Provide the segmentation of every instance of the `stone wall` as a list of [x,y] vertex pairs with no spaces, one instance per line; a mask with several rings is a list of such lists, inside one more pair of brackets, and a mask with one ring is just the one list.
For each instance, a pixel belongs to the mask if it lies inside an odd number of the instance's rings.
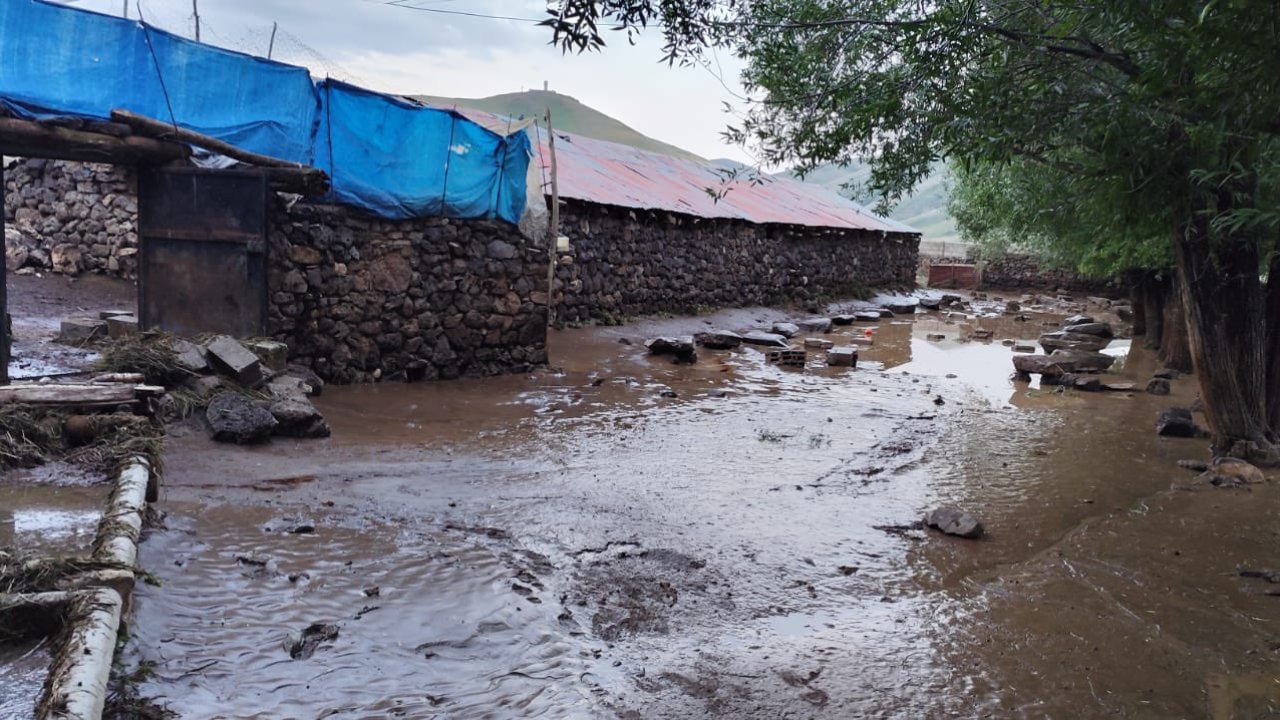
[[1031,256],[1011,253],[984,261],[982,265],[982,287],[996,289],[1059,289],[1077,292],[1102,292],[1118,289],[1114,280],[1087,277],[1073,271],[1048,266]]
[[393,222],[367,217],[345,207],[299,204],[287,209],[283,205],[274,213],[270,246],[270,335],[289,344],[291,360],[312,368],[324,379],[335,382],[363,382],[381,379],[433,379],[521,372],[546,362],[547,292],[547,251],[528,246],[516,227],[500,222],[437,218]]
[[561,208],[561,234],[568,237],[573,249],[560,255],[556,275],[561,290],[556,316],[559,321],[576,322],[593,318],[611,320],[645,314],[691,312],[709,308],[811,302],[849,297],[867,288],[887,288],[913,285],[917,264],[918,236],[765,225],[569,202]]
[[4,205],[6,260],[8,270],[50,271],[70,275],[91,272],[136,279],[138,250],[136,180],[129,168],[106,165],[27,159],[7,161],[4,173]]

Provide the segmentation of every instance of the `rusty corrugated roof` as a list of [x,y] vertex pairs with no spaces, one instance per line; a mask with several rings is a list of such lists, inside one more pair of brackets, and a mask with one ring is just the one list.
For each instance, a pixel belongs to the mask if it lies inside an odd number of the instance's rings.
[[[919,232],[903,224],[877,215],[861,205],[819,185],[805,183],[791,179],[760,174],[756,180],[744,177],[727,181],[718,165],[641,150],[633,147],[556,131],[557,179],[561,198],[622,207],[683,213],[701,217],[734,219],[761,224],[781,224],[908,233]],[[529,128],[537,155],[534,161],[543,165],[543,178],[549,178],[550,155],[545,127]],[[508,118],[459,107],[458,111],[484,126],[497,128],[510,125]],[[549,195],[549,184],[543,187]]]

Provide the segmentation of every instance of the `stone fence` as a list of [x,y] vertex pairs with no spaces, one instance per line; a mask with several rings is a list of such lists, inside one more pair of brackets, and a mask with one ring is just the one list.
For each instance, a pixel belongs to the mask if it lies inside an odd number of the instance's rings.
[[1051,267],[1034,257],[1026,254],[1009,253],[986,260],[975,256],[963,257],[940,257],[920,256],[919,263],[921,278],[928,277],[930,267],[939,264],[974,264],[980,267],[981,288],[1010,290],[1017,289],[1065,290],[1069,291],[1099,293],[1124,291],[1115,280],[1085,276],[1071,270]]
[[592,319],[615,320],[624,317],[665,312],[680,313],[721,307],[807,303],[850,297],[866,289],[906,287],[914,283],[919,235],[764,225],[611,207],[570,201],[562,207],[561,233],[569,238],[572,250],[560,254],[556,275],[562,294],[557,305],[556,319],[572,323]]

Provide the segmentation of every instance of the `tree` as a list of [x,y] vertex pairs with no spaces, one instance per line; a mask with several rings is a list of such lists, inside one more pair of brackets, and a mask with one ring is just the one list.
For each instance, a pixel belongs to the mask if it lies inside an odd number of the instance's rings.
[[[632,32],[654,25],[662,27],[670,62],[696,62],[708,46],[731,48],[747,61],[743,84],[760,99],[728,136],[754,146],[765,164],[796,164],[801,171],[822,163],[870,160],[873,187],[891,204],[910,190],[939,158],[963,165],[1042,167],[1069,178],[1089,209],[1131,206],[1144,231],[1164,220],[1215,450],[1275,463],[1280,417],[1280,262],[1273,250],[1280,214],[1265,199],[1260,179],[1275,176],[1273,147],[1280,120],[1280,5],[1269,0],[694,0],[561,0],[551,8],[552,39],[567,50],[598,50],[604,42],[597,28],[613,26]],[[1126,248],[1135,239],[1123,231]]]

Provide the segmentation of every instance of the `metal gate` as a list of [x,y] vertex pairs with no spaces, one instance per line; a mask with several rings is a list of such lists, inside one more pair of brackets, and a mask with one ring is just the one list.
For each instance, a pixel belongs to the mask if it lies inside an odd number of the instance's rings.
[[140,255],[139,272],[139,326],[186,335],[214,332],[243,337],[266,335],[267,307],[268,185],[266,174],[257,170],[214,170],[195,168],[142,168],[138,178]]

